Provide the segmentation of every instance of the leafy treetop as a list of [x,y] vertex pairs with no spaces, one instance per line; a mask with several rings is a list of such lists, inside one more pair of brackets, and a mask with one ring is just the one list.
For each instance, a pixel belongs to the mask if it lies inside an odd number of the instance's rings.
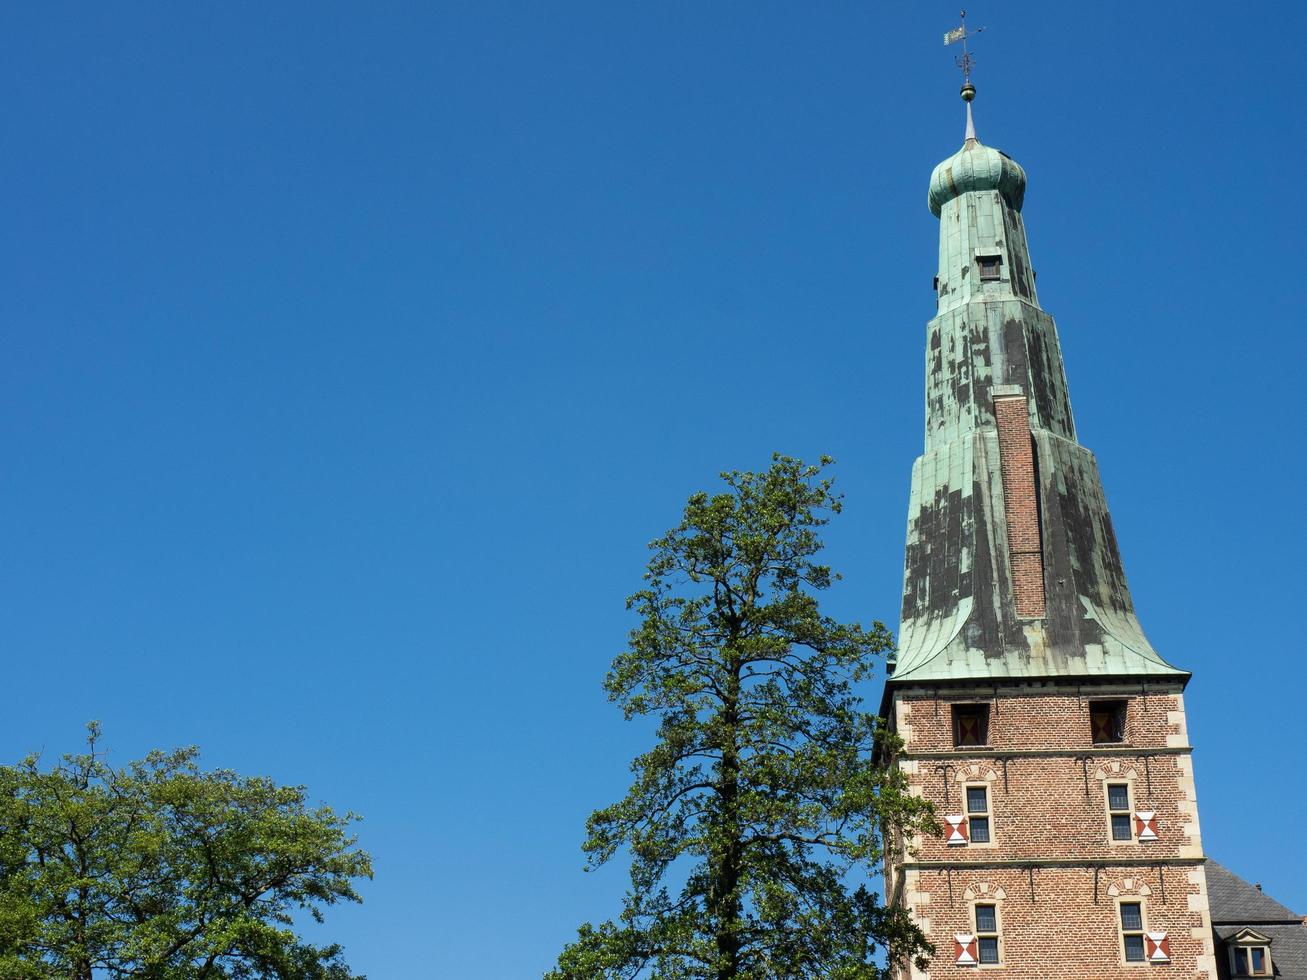
[[823,547],[819,531],[842,506],[824,467],[777,455],[766,472],[724,472],[725,492],[692,494],[679,524],[653,543],[644,586],[627,601],[639,618],[604,685],[628,718],[652,714],[658,721],[656,746],[632,762],[634,781],[623,799],[592,814],[584,847],[593,869],[624,851],[630,856],[630,888],[617,921],[583,925],[546,980],[609,978],[740,980],[817,977],[850,980],[883,976],[876,958],[919,958],[930,949],[902,909],[885,906],[858,878],[882,858],[884,833],[929,826],[929,807],[908,794],[900,771],[883,763],[892,738],[862,706],[854,686],[868,677],[875,658],[893,647],[885,626],[840,622],[820,612],[817,595],[839,577],[816,559]]
[[9,980],[86,980],[129,977],[150,980],[358,980],[343,962],[338,945],[314,946],[295,933],[295,914],[305,911],[320,922],[324,905],[360,900],[353,882],[372,873],[370,859],[347,830],[356,817],[308,804],[305,790],[226,771],[201,771],[195,748],[156,752],[116,770],[98,749],[99,727],[92,723],[87,753],[67,756],[47,770],[36,756],[0,769],[0,975]]

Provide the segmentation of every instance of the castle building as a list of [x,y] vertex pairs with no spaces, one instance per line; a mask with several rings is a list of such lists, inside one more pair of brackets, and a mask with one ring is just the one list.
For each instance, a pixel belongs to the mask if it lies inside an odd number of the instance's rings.
[[928,969],[898,964],[900,977],[942,980],[996,967],[1008,978],[1099,980],[1157,975],[1216,980],[1218,972],[1183,693],[1190,674],[1167,663],[1150,645],[1136,616],[1094,455],[1078,442],[1056,326],[1039,302],[1022,213],[1026,175],[1017,162],[976,137],[968,83],[965,143],[931,174],[928,204],[940,223],[936,316],[927,325],[925,447],[912,472],[899,652],[886,683],[883,712],[903,742],[897,761],[914,792],[935,803],[944,832],[890,842],[885,874],[889,899],[906,905],[937,949]]

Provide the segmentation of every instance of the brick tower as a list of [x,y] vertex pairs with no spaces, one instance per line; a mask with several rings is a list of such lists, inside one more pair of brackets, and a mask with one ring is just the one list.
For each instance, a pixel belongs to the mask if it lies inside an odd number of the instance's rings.
[[1133,608],[1094,456],[1077,442],[1056,326],[1038,302],[1021,211],[1027,176],[1013,159],[976,139],[967,83],[967,132],[961,149],[933,170],[927,203],[941,223],[936,313],[927,328],[925,449],[912,471],[900,644],[885,690],[884,712],[905,744],[898,761],[915,792],[935,802],[944,833],[892,842],[886,868],[887,895],[908,907],[937,948],[928,972],[900,964],[900,976],[941,980],[994,968],[1011,978],[1216,978],[1195,789],[1182,694],[1189,675],[1164,661],[1145,638]]

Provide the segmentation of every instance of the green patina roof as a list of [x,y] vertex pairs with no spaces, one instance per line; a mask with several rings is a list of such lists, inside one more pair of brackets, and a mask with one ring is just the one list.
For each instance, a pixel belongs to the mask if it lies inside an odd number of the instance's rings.
[[929,208],[936,217],[940,216],[943,205],[965,193],[981,191],[998,191],[1015,211],[1021,211],[1026,185],[1026,173],[1016,162],[1000,151],[986,146],[975,139],[968,139],[959,151],[936,166],[931,177],[928,196]]
[[[1056,325],[1038,303],[1021,210],[1026,186],[1026,174],[1016,162],[969,135],[962,148],[934,169],[928,203],[940,220],[938,312],[928,325],[926,360],[926,448],[913,467],[899,652],[891,684],[977,679],[1112,676],[1188,677],[1159,657],[1146,638],[1134,611],[1094,455],[1077,442]],[[1026,395],[1036,460],[1047,613],[1042,619],[1018,619],[1012,597],[1002,479],[993,409],[994,394]],[[983,256],[999,257],[1000,278],[980,280],[976,260]]]

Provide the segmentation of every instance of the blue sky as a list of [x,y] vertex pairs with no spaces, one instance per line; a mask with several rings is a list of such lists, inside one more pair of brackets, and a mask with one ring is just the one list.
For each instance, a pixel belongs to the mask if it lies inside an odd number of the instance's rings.
[[[332,911],[325,930],[370,977],[538,976],[580,922],[615,910],[623,870],[580,873],[584,816],[617,796],[647,733],[606,703],[598,683],[630,624],[621,600],[638,585],[646,545],[721,468],[764,466],[771,452],[835,455],[848,509],[830,531],[830,558],[847,576],[830,601],[838,615],[896,623],[910,464],[921,448],[924,323],[931,315],[937,224],[924,205],[929,170],[961,143],[958,78],[940,34],[957,22],[953,4],[847,2],[10,4],[0,15],[3,186],[0,393],[0,646],[10,694],[0,715],[0,758],[76,749],[86,720],[101,718],[116,758],[196,742],[209,763],[307,784],[315,796],[366,815],[360,831],[378,866],[363,906]],[[1299,5],[1001,3],[976,9],[980,138],[1013,154],[1030,174],[1025,213],[1043,304],[1059,321],[1081,440],[1097,453],[1140,616],[1156,648],[1195,674],[1187,699],[1208,853],[1307,913],[1307,855],[1292,816],[1307,799],[1299,774],[1303,515],[1301,241],[1295,170],[1305,155],[1299,53],[1307,18]]]

